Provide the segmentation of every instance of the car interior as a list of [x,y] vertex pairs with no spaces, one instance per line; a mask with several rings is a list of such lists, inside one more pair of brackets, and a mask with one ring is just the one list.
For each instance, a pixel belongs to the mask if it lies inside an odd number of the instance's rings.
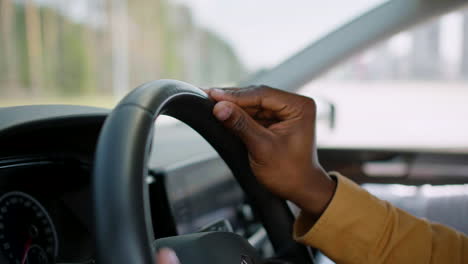
[[[135,87],[119,88],[123,66],[118,63],[115,72],[114,92],[120,95],[118,105],[97,107],[90,103],[18,104],[6,96],[0,100],[0,263],[25,264],[155,263],[154,254],[160,247],[174,248],[182,263],[334,263],[316,250],[295,242],[292,233],[293,223],[299,210],[296,206],[273,195],[257,181],[249,165],[247,152],[241,141],[212,116],[214,103],[199,86],[187,80],[162,79],[156,76]],[[385,199],[415,215],[448,225],[464,233],[468,234],[468,140],[462,118],[468,113],[466,103],[468,72],[468,1],[389,0],[368,8],[269,69],[259,71],[229,86],[264,84],[315,98],[319,109],[317,114],[320,162],[327,171],[338,171],[380,198]],[[349,93],[334,89],[328,79],[347,74],[352,63],[366,64],[375,46],[406,31],[421,27],[450,15],[449,21],[464,21],[464,41],[459,48],[465,52],[460,64],[466,63],[466,79],[456,82],[453,71],[447,70],[454,92],[452,97],[438,96],[437,92],[422,92],[404,108],[403,104],[392,107],[383,100],[377,103],[385,107],[387,116],[372,108],[372,100],[362,95],[362,115],[348,125],[356,130],[344,128],[344,117],[352,112],[346,104],[358,97],[360,86],[350,87]],[[400,109],[403,114],[394,118],[423,119],[407,113],[427,110],[417,100],[428,101],[427,109],[441,109],[432,100],[447,102],[446,110],[440,121],[432,115],[428,119],[436,131],[450,131],[436,136],[446,137],[449,143],[423,138],[432,128],[412,134],[411,125],[403,126],[401,134],[409,138],[408,142],[391,141],[400,131],[389,131],[388,124]],[[0,44],[0,60],[7,62],[8,8],[17,7],[16,16],[26,15],[25,25],[34,25],[32,3],[41,5],[41,1],[2,0],[0,4]],[[373,121],[363,124],[360,120],[370,120],[373,110],[388,133],[382,133],[377,129],[362,133]],[[0,92],[12,90],[0,73]],[[122,48],[122,33],[113,35],[116,49]],[[28,46],[35,34],[26,35],[23,46]],[[7,75],[9,64],[3,62],[1,70]],[[397,80],[389,83],[392,88],[404,84]],[[41,15],[45,24],[48,10],[43,9]],[[370,73],[377,77],[379,69],[371,67]],[[118,3],[110,10],[119,16]],[[131,24],[124,26],[133,34],[135,30]],[[364,77],[362,67],[353,69]],[[216,66],[203,69],[216,72]],[[461,125],[459,131],[449,124]],[[118,62],[125,55],[112,58]],[[35,52],[34,46],[30,45],[28,50]],[[330,90],[320,88],[329,85]]]

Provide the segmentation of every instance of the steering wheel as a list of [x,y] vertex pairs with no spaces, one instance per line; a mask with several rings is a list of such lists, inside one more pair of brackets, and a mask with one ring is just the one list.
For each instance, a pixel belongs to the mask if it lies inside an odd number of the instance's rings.
[[147,187],[145,179],[148,170],[147,165],[148,156],[153,134],[154,121],[160,114],[169,115],[187,124],[204,137],[214,148],[230,169],[251,203],[252,209],[262,223],[279,258],[288,262],[314,264],[308,248],[295,242],[292,237],[293,216],[285,201],[273,195],[260,184],[256,180],[249,164],[246,148],[240,140],[226,129],[211,113],[215,103],[201,90],[189,84],[173,80],[158,80],[141,85],[125,97],[108,116],[102,128],[98,141],[95,157],[94,171],[95,227],[97,254],[97,263],[128,264],[154,264],[155,248],[170,247],[175,250],[182,264],[212,263],[217,264],[246,264],[263,263],[260,258],[244,238],[233,233],[219,232],[200,233],[171,237],[157,240],[153,248],[153,236]]

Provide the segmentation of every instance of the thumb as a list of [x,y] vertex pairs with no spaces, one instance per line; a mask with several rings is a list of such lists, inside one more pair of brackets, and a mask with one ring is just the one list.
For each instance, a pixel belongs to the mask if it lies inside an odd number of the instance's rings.
[[157,264],[180,264],[180,263],[174,251],[168,248],[164,248],[160,250],[159,251],[157,255]]
[[258,144],[258,142],[263,141],[268,134],[269,131],[258,123],[246,112],[238,106],[233,103],[225,101],[221,101],[216,104],[213,110],[213,113],[217,119],[223,122],[226,127],[227,127],[242,139],[247,146],[249,148],[255,144]]

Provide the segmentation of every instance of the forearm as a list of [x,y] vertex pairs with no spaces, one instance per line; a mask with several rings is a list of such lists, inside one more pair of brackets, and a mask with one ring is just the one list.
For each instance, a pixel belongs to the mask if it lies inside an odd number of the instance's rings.
[[468,263],[468,240],[465,236],[449,228],[440,225],[436,225],[415,217],[373,196],[350,181],[341,176],[337,176],[338,184],[335,194],[328,207],[318,221],[314,224],[315,219],[306,213],[302,213],[295,226],[295,235],[297,240],[317,248],[338,263]]

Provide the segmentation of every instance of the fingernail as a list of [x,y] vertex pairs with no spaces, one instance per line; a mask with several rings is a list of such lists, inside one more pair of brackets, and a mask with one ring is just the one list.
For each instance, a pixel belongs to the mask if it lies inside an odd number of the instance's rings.
[[178,264],[180,263],[178,258],[173,250],[166,248],[162,249],[161,249],[159,253],[160,253],[162,258],[168,262],[166,263],[174,264]]
[[215,113],[216,118],[220,120],[220,121],[224,121],[228,119],[232,113],[232,108],[224,104],[218,104],[218,108],[216,112]]

